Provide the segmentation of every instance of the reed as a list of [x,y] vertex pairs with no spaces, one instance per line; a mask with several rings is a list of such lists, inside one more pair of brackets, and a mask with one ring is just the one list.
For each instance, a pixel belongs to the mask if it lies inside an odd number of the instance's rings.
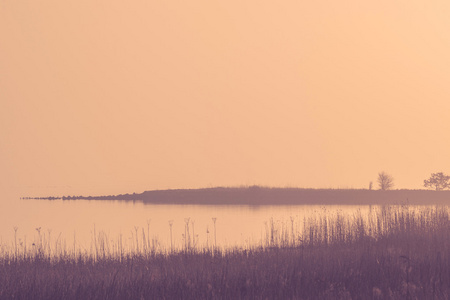
[[[177,249],[161,249],[149,243],[149,234],[143,235],[130,248],[123,244],[120,236],[114,244],[108,236],[97,233],[95,246],[88,251],[69,251],[60,239],[52,240],[50,234],[39,230],[33,249],[26,249],[16,240],[12,246],[0,245],[0,299],[230,299],[448,299],[450,295],[450,217],[448,207],[418,208],[403,206],[388,206],[372,210],[365,216],[361,213],[351,216],[322,214],[299,220],[291,219],[285,223],[271,219],[267,223],[266,241],[258,247],[225,249],[196,247]],[[195,235],[191,221],[186,223],[186,237]],[[192,237],[184,243],[196,245]]]

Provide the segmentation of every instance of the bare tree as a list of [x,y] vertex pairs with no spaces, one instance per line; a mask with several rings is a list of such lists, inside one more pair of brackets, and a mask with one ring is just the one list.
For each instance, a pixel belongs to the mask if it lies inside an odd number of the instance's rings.
[[380,190],[387,190],[391,189],[394,185],[392,176],[383,171],[378,174],[378,179],[377,179]]
[[443,190],[447,188],[450,188],[450,176],[445,175],[442,171],[437,173],[432,173],[429,179],[428,180],[424,180],[424,186],[433,188],[437,191]]

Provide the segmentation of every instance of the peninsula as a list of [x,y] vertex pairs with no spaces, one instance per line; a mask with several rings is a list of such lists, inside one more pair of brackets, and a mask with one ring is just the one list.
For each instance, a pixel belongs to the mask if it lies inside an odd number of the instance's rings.
[[314,189],[292,188],[276,188],[256,186],[248,187],[220,187],[196,189],[176,189],[147,191],[140,193],[125,194],[102,196],[72,196],[26,197],[22,199],[63,200],[96,200],[133,201],[148,204],[208,205],[375,205],[398,204],[421,205],[450,205],[450,191],[412,190],[389,190],[385,191],[379,190],[355,189]]

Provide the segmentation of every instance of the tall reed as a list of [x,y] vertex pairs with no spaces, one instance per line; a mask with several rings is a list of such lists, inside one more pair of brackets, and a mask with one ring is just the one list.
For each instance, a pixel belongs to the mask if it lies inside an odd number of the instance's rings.
[[[169,251],[156,247],[140,246],[149,242],[149,235],[140,235],[140,239],[130,246],[123,243],[121,235],[115,242],[104,234],[96,232],[94,247],[89,250],[68,251],[61,239],[52,239],[50,234],[37,229],[33,249],[25,249],[18,239],[10,246],[0,244],[0,299],[216,299],[423,299],[450,299],[450,216],[448,207],[417,208],[404,206],[390,206],[372,210],[366,215],[360,212],[350,217],[342,214],[310,216],[302,220],[291,219],[285,223],[271,219],[267,224],[266,242],[249,249],[217,249],[213,252],[201,247]],[[186,223],[186,237],[190,231],[192,223]]]

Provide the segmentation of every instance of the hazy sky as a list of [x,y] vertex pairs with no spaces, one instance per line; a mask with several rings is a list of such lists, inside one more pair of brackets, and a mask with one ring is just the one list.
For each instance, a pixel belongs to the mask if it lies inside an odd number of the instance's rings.
[[259,185],[328,188],[366,188],[382,169],[393,175],[397,188],[421,188],[424,179],[436,171],[450,172],[450,4],[449,0],[313,1],[233,1],[165,1],[147,0],[125,1],[60,0],[48,1],[2,0],[0,4],[0,187],[4,190],[15,190],[24,195],[69,193],[84,194],[113,194],[156,189],[261,184]]

